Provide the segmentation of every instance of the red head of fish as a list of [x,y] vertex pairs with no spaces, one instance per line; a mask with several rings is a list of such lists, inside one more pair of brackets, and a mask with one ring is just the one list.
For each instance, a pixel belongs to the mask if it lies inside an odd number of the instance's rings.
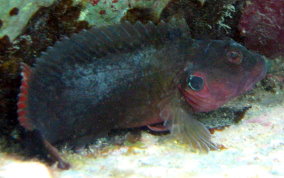
[[185,69],[185,74],[179,87],[180,90],[186,100],[196,112],[206,112],[214,110],[218,108],[233,98],[253,88],[254,85],[265,76],[267,69],[264,57],[248,50],[241,45],[231,40],[215,40],[213,41],[200,41],[194,45],[189,56],[193,61]]

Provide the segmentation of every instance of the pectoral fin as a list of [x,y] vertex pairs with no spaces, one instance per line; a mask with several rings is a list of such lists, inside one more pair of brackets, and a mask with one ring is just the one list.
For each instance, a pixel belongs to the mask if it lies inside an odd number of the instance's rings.
[[162,111],[161,109],[160,117],[165,120],[166,124],[168,127],[172,135],[176,138],[183,143],[188,144],[193,150],[194,151],[198,152],[205,153],[211,150],[215,150],[219,148],[218,147],[217,145],[211,141],[211,135],[208,129],[201,123],[198,120],[194,119],[194,116],[185,110],[182,105],[181,101],[179,101],[179,98],[174,98],[170,100],[170,102],[164,105]]

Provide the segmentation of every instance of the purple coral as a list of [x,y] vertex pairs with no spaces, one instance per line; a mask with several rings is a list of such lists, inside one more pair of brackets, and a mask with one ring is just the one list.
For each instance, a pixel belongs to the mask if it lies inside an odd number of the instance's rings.
[[244,38],[244,42],[246,46],[250,49],[255,50],[269,57],[274,58],[280,56],[284,56],[284,0],[251,0],[247,1],[240,20],[239,27],[241,34]]

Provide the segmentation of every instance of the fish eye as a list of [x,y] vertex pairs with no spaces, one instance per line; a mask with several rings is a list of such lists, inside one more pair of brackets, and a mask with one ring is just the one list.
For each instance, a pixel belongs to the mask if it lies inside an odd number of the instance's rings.
[[187,86],[193,90],[195,91],[199,91],[203,89],[204,85],[204,82],[202,78],[198,76],[190,75],[188,78],[187,82]]
[[241,64],[243,56],[242,56],[241,52],[233,50],[232,51],[228,51],[226,55],[229,62],[235,64]]

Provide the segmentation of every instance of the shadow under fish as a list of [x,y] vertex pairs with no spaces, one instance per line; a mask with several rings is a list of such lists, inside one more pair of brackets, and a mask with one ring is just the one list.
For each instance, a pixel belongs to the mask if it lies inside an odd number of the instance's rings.
[[134,24],[124,22],[120,24],[86,30],[58,42],[39,57],[32,68],[22,62],[22,83],[18,103],[18,119],[21,125],[28,131],[34,131],[39,139],[54,161],[58,161],[58,168],[67,169],[71,166],[59,156],[57,149],[53,145],[67,143],[76,147],[87,143],[99,137],[105,136],[109,131],[115,129],[139,127],[164,122],[165,128],[189,145],[192,149],[201,152],[207,152],[212,149],[218,149],[217,145],[211,141],[208,129],[195,118],[195,113],[215,110],[231,99],[253,88],[255,84],[266,75],[266,66],[264,57],[248,50],[244,47],[230,39],[224,40],[195,40],[190,38],[188,27],[181,23],[161,23],[156,26],[152,23],[144,24],[138,22]]

